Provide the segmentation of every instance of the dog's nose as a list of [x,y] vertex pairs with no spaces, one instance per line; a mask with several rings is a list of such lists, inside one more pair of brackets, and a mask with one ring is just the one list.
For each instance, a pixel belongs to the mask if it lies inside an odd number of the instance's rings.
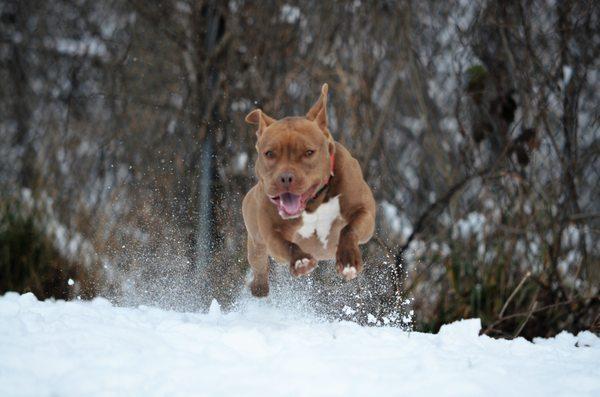
[[284,172],[279,175],[279,181],[282,185],[285,188],[289,188],[291,185],[294,179],[294,175],[290,172]]

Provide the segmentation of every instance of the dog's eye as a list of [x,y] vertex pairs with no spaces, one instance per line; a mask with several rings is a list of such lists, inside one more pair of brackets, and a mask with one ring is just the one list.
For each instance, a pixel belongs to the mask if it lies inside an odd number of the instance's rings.
[[308,149],[310,150],[306,150],[305,155],[308,157],[312,156],[315,152],[316,151],[312,150]]
[[275,155],[273,151],[271,150],[269,150],[265,152],[265,156],[268,158],[272,158],[271,159],[275,157]]

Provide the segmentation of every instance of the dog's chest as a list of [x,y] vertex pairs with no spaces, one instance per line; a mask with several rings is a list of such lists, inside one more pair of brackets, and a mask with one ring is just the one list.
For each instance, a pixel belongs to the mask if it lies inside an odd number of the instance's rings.
[[301,225],[297,232],[303,238],[307,239],[315,234],[326,249],[333,223],[336,219],[340,218],[340,210],[339,195],[322,204],[312,213],[303,212]]

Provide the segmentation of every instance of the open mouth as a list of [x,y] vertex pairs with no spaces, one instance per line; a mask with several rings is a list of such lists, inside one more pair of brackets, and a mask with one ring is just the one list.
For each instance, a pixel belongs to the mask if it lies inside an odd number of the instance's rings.
[[277,206],[280,216],[285,219],[294,218],[299,216],[304,210],[306,206],[306,203],[311,196],[311,192],[315,189],[310,188],[306,193],[299,195],[289,192],[282,193],[278,196],[269,197],[270,200]]

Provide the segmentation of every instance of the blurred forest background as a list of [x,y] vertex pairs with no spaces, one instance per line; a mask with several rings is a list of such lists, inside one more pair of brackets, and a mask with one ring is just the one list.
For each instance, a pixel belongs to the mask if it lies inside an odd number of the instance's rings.
[[365,247],[366,271],[357,283],[343,283],[325,266],[307,280],[290,280],[286,267],[273,277],[308,300],[298,303],[326,307],[329,314],[372,324],[413,322],[416,330],[435,331],[444,323],[467,317],[481,317],[487,334],[495,336],[551,336],[563,330],[600,329],[600,73],[600,9],[597,1],[407,1],[385,1],[103,0],[1,0],[0,7],[0,290],[32,291],[40,298],[88,298],[100,294],[122,304],[149,303],[184,310],[204,310],[215,296],[223,306],[232,306],[246,287],[245,232],[240,209],[242,195],[254,184],[255,130],[243,122],[246,113],[257,106],[276,118],[304,114],[317,98],[322,82],[330,83],[330,130],[358,159],[378,202],[377,236]]

